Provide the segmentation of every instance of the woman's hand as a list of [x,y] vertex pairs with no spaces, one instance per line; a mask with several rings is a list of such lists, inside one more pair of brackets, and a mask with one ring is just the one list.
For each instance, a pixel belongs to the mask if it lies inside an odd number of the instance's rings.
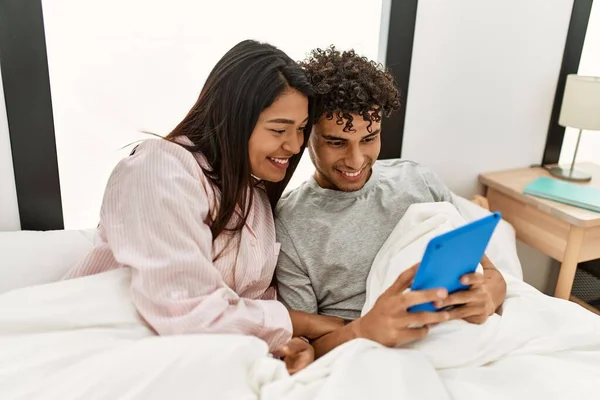
[[317,339],[344,326],[344,321],[340,318],[329,316],[306,313],[301,311],[288,310],[292,321],[293,329],[293,336],[297,337],[301,336],[313,340]]
[[314,348],[307,342],[300,338],[293,338],[274,353],[275,357],[280,358],[284,361],[289,374],[291,375],[299,371],[307,366],[314,361]]

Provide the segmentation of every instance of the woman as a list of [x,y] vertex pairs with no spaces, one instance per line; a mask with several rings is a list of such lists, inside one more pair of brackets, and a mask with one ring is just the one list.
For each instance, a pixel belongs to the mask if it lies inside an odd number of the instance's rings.
[[313,91],[300,67],[283,52],[270,45],[248,40],[235,45],[216,65],[210,74],[196,103],[187,115],[165,139],[146,140],[116,166],[108,182],[101,211],[98,235],[100,242],[82,263],[69,272],[68,279],[125,267],[132,268],[131,296],[140,315],[161,335],[192,333],[238,333],[258,336],[269,344],[271,351],[284,358],[289,371],[293,373],[313,360],[312,346],[297,337],[317,338],[341,326],[339,320],[289,311],[278,301],[271,283],[278,255],[272,211],[298,163],[312,125]]

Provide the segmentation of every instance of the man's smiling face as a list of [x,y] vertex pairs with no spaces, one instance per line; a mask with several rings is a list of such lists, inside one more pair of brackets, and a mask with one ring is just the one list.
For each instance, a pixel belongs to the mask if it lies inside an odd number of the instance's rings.
[[362,116],[353,114],[353,129],[348,132],[343,131],[347,120],[343,119],[341,124],[337,124],[337,118],[329,119],[322,117],[315,125],[309,144],[309,150],[311,159],[316,168],[315,179],[319,185],[324,188],[343,191],[356,191],[361,189],[370,178],[372,166],[377,159],[381,148],[380,134],[381,130],[381,122],[365,121]]

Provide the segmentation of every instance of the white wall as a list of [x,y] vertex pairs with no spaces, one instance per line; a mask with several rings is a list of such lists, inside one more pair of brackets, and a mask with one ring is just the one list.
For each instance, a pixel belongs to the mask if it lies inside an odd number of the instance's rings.
[[[121,148],[144,137],[139,131],[147,130],[161,134],[167,134],[193,105],[208,74],[218,59],[233,45],[243,39],[251,38],[269,42],[279,47],[295,59],[303,59],[310,49],[335,44],[340,48],[351,48],[375,60],[378,55],[382,0],[369,0],[369,6],[365,7],[365,0],[306,0],[293,6],[279,0],[228,0],[213,2],[190,0],[162,2],[108,0],[101,2],[82,2],[78,0],[42,1],[44,16],[64,216],[66,228],[88,228],[96,225],[105,184],[113,167],[130,150]],[[313,169],[308,157],[304,157],[291,186],[297,185],[311,174]],[[360,21],[355,18],[360,10]]]
[[18,207],[11,150],[7,116],[5,107],[3,83],[0,75],[0,231],[11,231],[20,230],[20,224]]
[[[573,3],[572,0],[553,1],[543,0],[461,0],[447,1],[419,0],[402,154],[403,158],[412,159],[432,167],[456,193],[469,198],[480,189],[476,178],[479,173],[503,169],[524,167],[541,162]],[[523,246],[520,251],[527,281],[544,290],[547,286],[549,277],[555,271],[549,271],[550,260]]]
[[[591,13],[581,57],[578,74],[590,76],[600,76],[600,1],[595,1],[592,5]],[[600,131],[583,131],[577,157],[576,162],[593,162],[600,165]],[[578,130],[573,128],[566,128],[565,135],[561,151],[559,163],[568,165],[572,162],[578,133]]]

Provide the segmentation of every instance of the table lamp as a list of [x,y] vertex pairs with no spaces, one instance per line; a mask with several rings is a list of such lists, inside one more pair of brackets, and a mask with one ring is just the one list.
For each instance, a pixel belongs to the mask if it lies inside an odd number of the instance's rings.
[[565,127],[570,127],[579,129],[578,136],[572,162],[570,168],[554,167],[550,169],[550,173],[554,176],[565,180],[583,182],[591,181],[591,176],[585,172],[574,169],[578,149],[580,142],[582,130],[600,130],[600,77],[596,77],[580,76],[576,74],[571,74],[567,76],[563,100],[558,124]]

